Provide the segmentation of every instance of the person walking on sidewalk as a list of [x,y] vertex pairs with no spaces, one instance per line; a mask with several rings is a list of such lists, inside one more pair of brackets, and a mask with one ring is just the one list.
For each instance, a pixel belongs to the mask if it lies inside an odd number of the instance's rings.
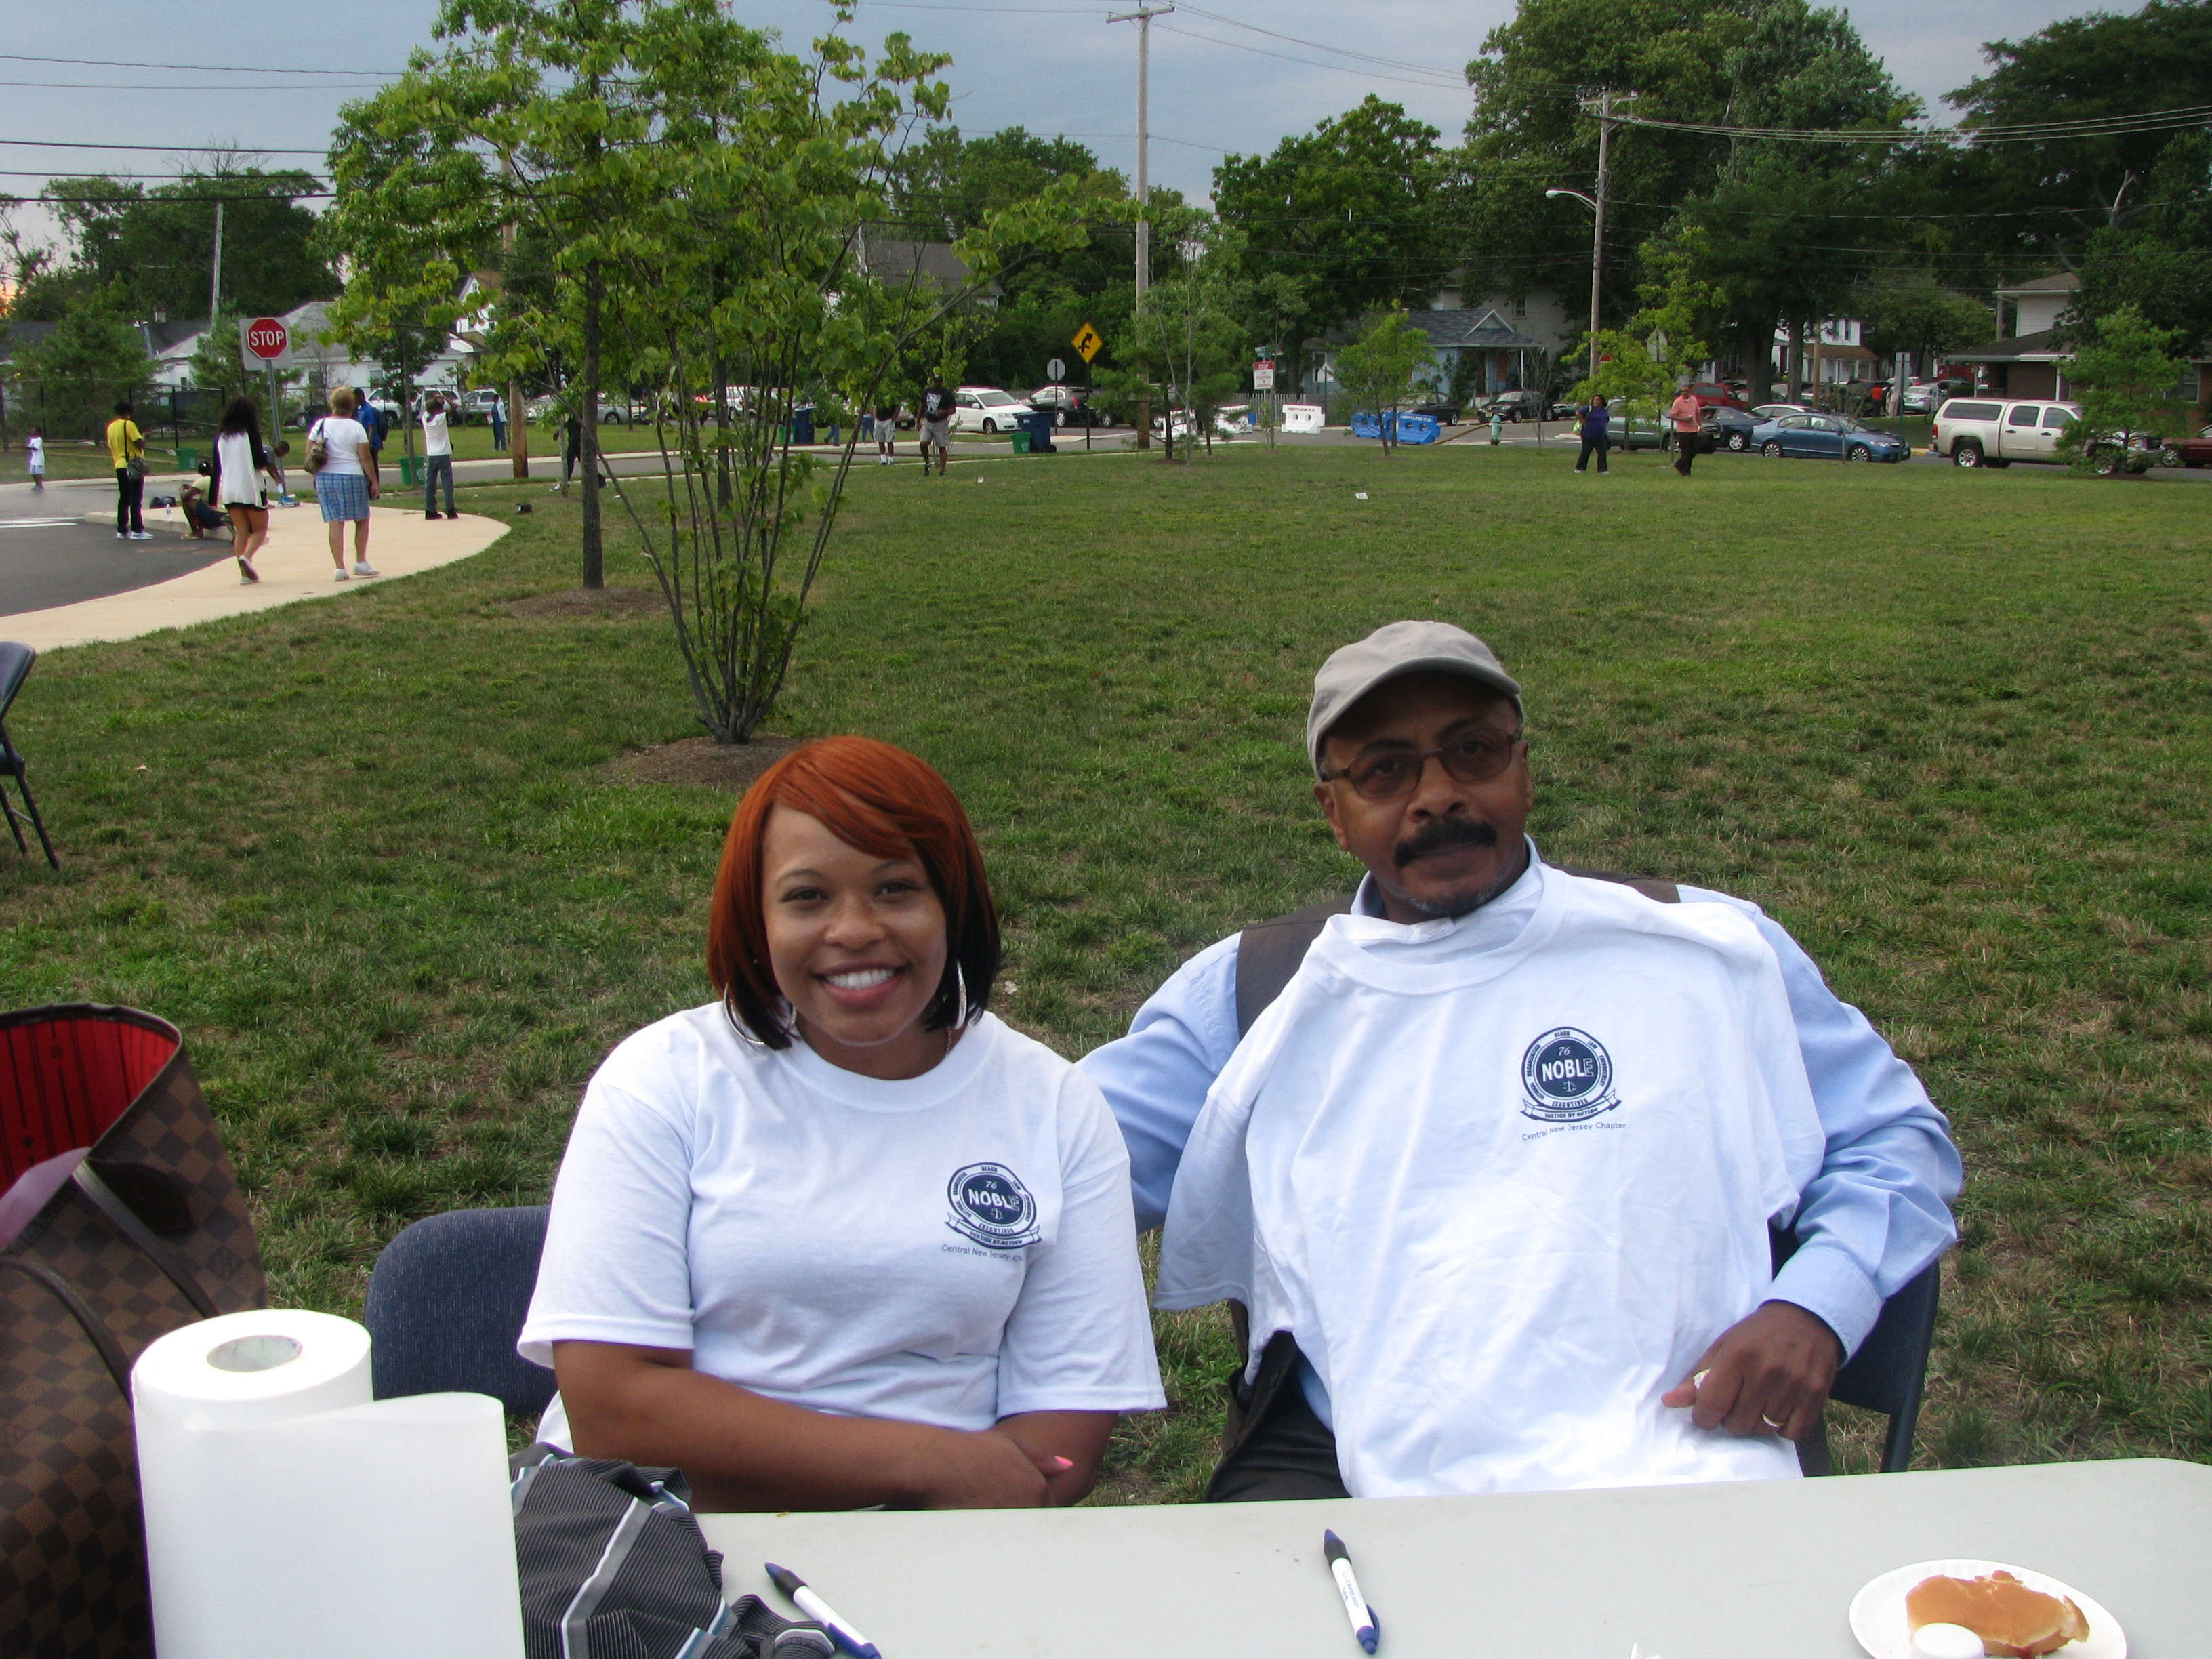
[[1581,451],[1573,470],[1578,473],[1584,472],[1593,452],[1596,457],[1598,474],[1604,475],[1608,471],[1609,432],[1609,408],[1605,399],[1594,395],[1580,412]]
[[115,417],[106,428],[106,439],[116,475],[118,489],[116,532],[118,539],[152,539],[143,523],[143,486],[146,471],[143,434],[132,420],[132,404],[127,398],[114,404]]
[[241,585],[252,585],[261,580],[252,561],[268,538],[268,498],[264,475],[273,469],[273,459],[264,447],[258,428],[257,409],[251,400],[242,396],[231,400],[222,417],[216,446],[216,471],[212,484],[216,507],[228,514]]
[[507,449],[507,425],[506,412],[502,404],[495,402],[490,406],[490,421],[492,434],[492,447],[495,453],[504,453]]
[[894,464],[896,426],[898,410],[895,403],[878,405],[874,414],[875,428],[874,431],[879,466]]
[[436,508],[436,495],[441,479],[443,483],[446,519],[458,519],[453,500],[453,453],[447,410],[442,397],[434,394],[427,401],[422,423],[425,452],[424,490],[424,514],[426,520],[437,520],[441,516]]
[[33,493],[43,492],[46,471],[45,443],[40,427],[33,427],[27,441],[27,471]]
[[1667,411],[1674,428],[1674,469],[1684,478],[1690,477],[1694,459],[1702,448],[1703,436],[1701,427],[1702,405],[1685,381]]
[[939,476],[944,477],[949,457],[949,442],[951,418],[955,404],[953,394],[943,386],[941,374],[934,376],[922,396],[919,424],[920,447],[925,477],[928,471],[931,449],[933,446],[937,451]]
[[318,422],[310,434],[310,467],[316,472],[318,503],[329,533],[329,544],[335,568],[334,580],[349,580],[344,556],[345,526],[354,524],[355,562],[352,575],[367,578],[381,574],[368,563],[366,550],[369,534],[370,502],[379,493],[380,477],[376,456],[363,423],[355,417],[355,393],[341,386],[330,392],[328,416]]

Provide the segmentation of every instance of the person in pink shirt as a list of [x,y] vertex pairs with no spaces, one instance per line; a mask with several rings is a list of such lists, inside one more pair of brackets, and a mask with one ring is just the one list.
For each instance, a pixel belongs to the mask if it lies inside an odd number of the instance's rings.
[[1702,448],[1701,403],[1691,392],[1687,382],[1683,382],[1667,412],[1674,427],[1674,470],[1685,478],[1690,477],[1694,459]]

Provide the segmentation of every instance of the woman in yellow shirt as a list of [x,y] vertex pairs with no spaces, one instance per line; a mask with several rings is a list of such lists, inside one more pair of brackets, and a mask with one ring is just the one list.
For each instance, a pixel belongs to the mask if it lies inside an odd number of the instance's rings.
[[115,419],[106,427],[106,438],[116,471],[118,495],[117,511],[117,536],[118,539],[152,539],[143,525],[143,500],[145,471],[143,435],[132,419],[132,404],[127,399],[115,404]]

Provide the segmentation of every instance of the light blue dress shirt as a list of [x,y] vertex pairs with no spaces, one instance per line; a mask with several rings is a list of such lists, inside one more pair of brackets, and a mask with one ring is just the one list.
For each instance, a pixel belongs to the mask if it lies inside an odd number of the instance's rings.
[[[1778,1273],[1771,1296],[1808,1309],[1836,1332],[1848,1357],[1872,1330],[1884,1301],[1942,1255],[1957,1238],[1949,1206],[1960,1189],[1962,1169],[1946,1121],[1919,1081],[1859,1011],[1840,1001],[1791,936],[1752,902],[1709,890],[1681,886],[1682,901],[1726,903],[1750,917],[1774,951],[1782,969],[1818,1115],[1826,1133],[1826,1160],[1802,1194],[1794,1224],[1800,1248]],[[1194,956],[1139,1009],[1127,1036],[1086,1054],[1078,1065],[1104,1094],[1120,1124],[1130,1154],[1137,1226],[1161,1225],[1185,1144],[1212,1085],[1237,1044],[1235,986],[1238,937],[1233,934]],[[1492,904],[1508,911],[1531,899],[1544,868],[1531,841],[1529,871]],[[1353,906],[1364,915],[1383,914],[1371,878],[1363,880]]]

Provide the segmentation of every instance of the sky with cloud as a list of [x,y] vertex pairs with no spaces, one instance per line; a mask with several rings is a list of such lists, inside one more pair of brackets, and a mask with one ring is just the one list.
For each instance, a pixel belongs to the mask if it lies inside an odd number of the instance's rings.
[[[383,0],[362,7],[184,7],[148,0],[104,0],[88,12],[58,4],[12,7],[0,50],[0,139],[147,145],[143,151],[0,146],[1,194],[35,195],[48,172],[171,173],[185,154],[214,146],[270,152],[270,161],[314,166],[345,100],[402,66],[410,46],[428,42],[436,0]],[[1153,23],[1151,91],[1152,177],[1200,198],[1224,151],[1258,152],[1376,92],[1456,138],[1469,107],[1460,71],[1491,28],[1511,16],[1514,0],[1209,0]],[[951,56],[956,120],[970,135],[1019,125],[1034,132],[1080,137],[1108,166],[1133,170],[1135,26],[1108,20],[1119,7],[1054,0],[863,0],[853,31],[871,44],[896,31]],[[1902,84],[1941,112],[1940,95],[1979,72],[1984,40],[2019,37],[2087,6],[2056,0],[1861,0],[1847,8],[1861,33]],[[823,0],[739,0],[737,15],[800,45],[821,32],[830,15]],[[130,60],[132,68],[40,59]],[[26,208],[18,221],[34,228],[42,216]]]

